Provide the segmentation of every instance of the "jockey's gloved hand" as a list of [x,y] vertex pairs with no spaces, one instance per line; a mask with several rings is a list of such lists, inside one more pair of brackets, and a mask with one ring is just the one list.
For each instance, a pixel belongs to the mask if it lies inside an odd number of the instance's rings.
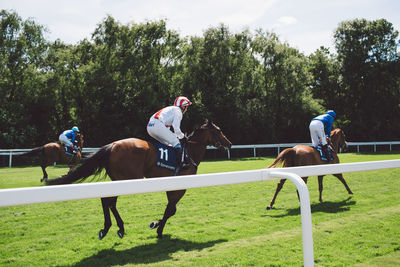
[[186,144],[188,140],[188,137],[186,135],[181,139],[180,140],[181,145],[182,144]]
[[327,143],[330,145],[332,145],[332,142],[330,137],[327,137]]

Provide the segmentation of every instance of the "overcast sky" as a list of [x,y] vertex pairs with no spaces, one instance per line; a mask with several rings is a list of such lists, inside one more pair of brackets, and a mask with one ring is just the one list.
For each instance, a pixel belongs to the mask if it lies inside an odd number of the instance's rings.
[[203,35],[203,31],[210,27],[214,27],[222,23],[228,26],[232,33],[239,32],[246,28],[253,30],[260,28],[267,31],[272,31],[279,35],[281,41],[285,41],[302,52],[309,54],[313,52],[321,46],[330,47],[333,53],[333,33],[340,22],[357,18],[364,18],[371,20],[383,18],[392,23],[396,30],[400,31],[400,0],[246,0],[201,0],[197,1],[181,0],[31,0],[0,0],[0,9],[15,10],[23,19],[32,18],[38,24],[46,26],[49,31],[47,39],[52,41],[59,39],[66,43],[75,44],[85,38],[90,39],[91,35],[96,27],[108,14],[121,23],[140,23],[150,20],[166,19],[168,28],[179,32],[181,36]]

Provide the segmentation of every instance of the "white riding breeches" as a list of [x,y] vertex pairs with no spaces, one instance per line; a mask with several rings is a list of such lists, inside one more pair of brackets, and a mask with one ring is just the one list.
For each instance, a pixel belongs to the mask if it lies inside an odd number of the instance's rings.
[[321,121],[317,120],[312,120],[309,126],[310,133],[312,144],[312,146],[316,147],[320,144],[323,146],[327,144],[326,136],[323,123]]
[[60,140],[61,144],[65,144],[67,146],[72,146],[73,144],[64,134],[60,134],[59,138],[59,142]]
[[171,145],[174,147],[179,144],[180,144],[179,140],[176,135],[159,120],[157,119],[150,119],[150,120],[147,126],[147,131],[149,135],[165,145]]

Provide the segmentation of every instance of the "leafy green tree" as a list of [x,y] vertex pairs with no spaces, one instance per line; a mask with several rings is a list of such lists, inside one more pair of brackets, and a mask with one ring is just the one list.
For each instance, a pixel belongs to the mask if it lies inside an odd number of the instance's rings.
[[269,142],[286,141],[301,141],[308,140],[308,125],[313,113],[315,105],[309,104],[312,100],[308,86],[311,78],[307,69],[308,62],[306,57],[297,50],[285,43],[281,43],[275,34],[259,30],[252,44],[255,57],[260,59],[260,63],[262,67],[258,69],[261,83],[259,87],[260,91],[264,99],[264,113],[268,114],[264,121],[269,123],[267,134],[271,135],[270,136]]
[[89,144],[101,145],[117,139],[134,136],[143,138],[147,136],[146,129],[147,121],[152,114],[164,106],[172,103],[174,90],[172,86],[176,72],[179,67],[179,59],[182,55],[179,50],[181,42],[179,35],[172,31],[167,30],[165,21],[143,23],[143,24],[122,25],[109,15],[96,29],[93,34],[94,43],[91,48],[86,42],[81,44],[79,50],[86,47],[90,50],[90,59],[84,71],[85,88],[80,95],[84,100],[85,104],[80,106],[76,113],[80,114],[82,124],[86,126],[85,130],[92,139]]
[[42,112],[41,89],[43,85],[43,81],[40,74],[40,69],[44,68],[43,62],[47,48],[47,43],[43,37],[45,28],[34,23],[34,21],[28,19],[24,21],[14,12],[9,12],[1,9],[0,14],[0,93],[2,96],[0,99],[0,146],[5,147],[19,147],[23,144],[33,144],[37,141],[40,123],[37,123]]
[[334,36],[343,83],[342,89],[344,114],[350,122],[350,136],[358,140],[371,140],[392,139],[398,136],[399,130],[398,118],[400,114],[399,97],[399,59],[397,48],[399,44],[398,37],[398,31],[394,30],[393,25],[389,22],[383,19],[372,21],[368,21],[364,19],[357,19],[342,22],[336,30]]

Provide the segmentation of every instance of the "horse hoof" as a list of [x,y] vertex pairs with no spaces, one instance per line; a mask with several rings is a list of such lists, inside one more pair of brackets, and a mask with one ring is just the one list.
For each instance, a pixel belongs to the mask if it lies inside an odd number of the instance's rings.
[[152,229],[154,229],[158,227],[159,223],[160,222],[152,222],[149,224],[149,228]]
[[99,231],[98,236],[99,240],[101,240],[106,236],[107,232],[103,229]]
[[124,236],[124,230],[118,230],[117,232],[118,236],[122,239]]
[[266,209],[266,210],[270,210],[271,208],[271,206],[267,206]]

